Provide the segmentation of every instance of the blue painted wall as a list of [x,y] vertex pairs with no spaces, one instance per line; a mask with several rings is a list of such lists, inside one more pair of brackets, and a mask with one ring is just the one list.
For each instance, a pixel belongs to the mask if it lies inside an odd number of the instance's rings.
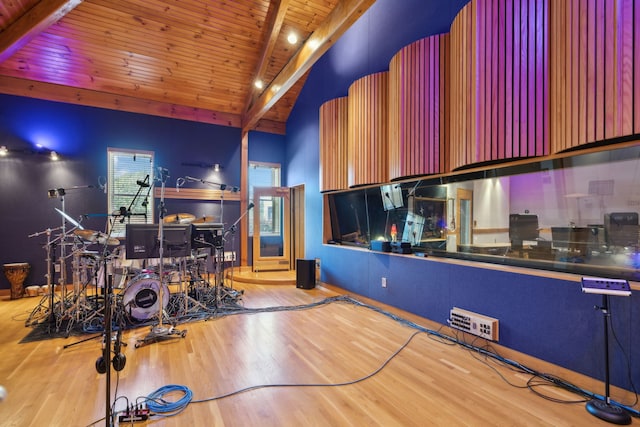
[[[13,151],[9,156],[0,159],[0,242],[0,263],[28,262],[31,266],[31,272],[24,285],[46,283],[45,252],[42,247],[46,242],[46,235],[28,238],[30,234],[60,226],[62,221],[55,208],[61,209],[62,200],[47,198],[47,189],[91,185],[97,188],[68,191],[65,197],[65,211],[75,218],[85,214],[107,214],[107,199],[99,186],[107,177],[107,147],[134,150],[150,150],[155,152],[155,165],[170,170],[166,186],[175,188],[177,178],[187,175],[228,186],[240,187],[240,129],[38,100],[0,94],[0,143]],[[189,200],[167,199],[165,203],[168,213],[191,213],[197,216],[212,215],[228,225],[233,224],[240,215],[239,202],[198,202]],[[284,136],[252,132],[249,141],[249,160],[285,163]],[[87,229],[105,231],[105,217],[90,217],[82,223]],[[46,154],[33,154],[37,142],[49,150],[54,150],[61,155],[61,162],[51,162]],[[200,166],[190,166],[190,164],[221,164],[222,170],[216,173]],[[215,184],[187,183],[184,187],[219,189]],[[9,288],[9,282],[3,276],[0,280],[0,288]],[[234,250],[240,251],[240,242],[234,242]]]
[[[468,1],[408,0],[378,0],[371,8],[321,59],[312,70],[287,124],[288,184],[293,185],[304,183],[306,188],[306,257],[321,259],[323,281],[401,308],[441,323],[446,323],[451,308],[456,306],[500,319],[500,344],[597,378],[604,378],[603,321],[601,313],[593,308],[600,303],[600,296],[582,294],[577,277],[559,280],[478,267],[457,265],[409,256],[384,255],[363,250],[322,244],[322,199],[319,189],[319,108],[326,101],[347,94],[349,85],[362,76],[387,69],[390,59],[401,47],[426,36],[448,31],[455,15]],[[633,380],[640,384],[640,371],[637,367],[640,351],[634,326],[640,307],[635,298],[613,297],[612,302],[613,326],[622,347],[612,345],[612,382],[630,389],[623,352],[630,356]],[[381,277],[387,277],[389,287],[381,288]]]

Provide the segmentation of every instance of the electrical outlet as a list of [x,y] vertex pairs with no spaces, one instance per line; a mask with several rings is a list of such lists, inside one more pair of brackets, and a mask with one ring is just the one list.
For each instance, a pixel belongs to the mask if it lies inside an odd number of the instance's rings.
[[499,323],[498,319],[493,318],[455,307],[450,310],[450,317],[448,321],[449,325],[453,328],[461,330],[480,337],[494,341],[498,341],[499,335]]
[[382,277],[381,280],[381,284],[383,288],[386,288],[387,286],[387,279],[386,277]]

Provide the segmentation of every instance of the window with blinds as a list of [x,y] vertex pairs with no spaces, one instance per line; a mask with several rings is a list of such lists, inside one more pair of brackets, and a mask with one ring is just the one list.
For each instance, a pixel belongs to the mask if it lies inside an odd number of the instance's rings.
[[[126,223],[153,223],[154,214],[153,191],[154,152],[134,151],[108,148],[108,211],[115,214],[127,213],[124,215],[111,217],[111,235],[115,237],[125,237]],[[150,187],[141,187],[136,181],[147,182]]]
[[[257,205],[257,201],[253,200],[254,196],[253,191],[254,187],[279,187],[281,184],[281,169],[280,164],[259,162],[249,162],[248,185],[248,199],[249,203],[253,202]],[[249,234],[253,236],[253,215],[254,209],[249,211],[248,218]],[[274,227],[279,229],[279,222],[273,225]],[[279,215],[275,217],[279,219]]]

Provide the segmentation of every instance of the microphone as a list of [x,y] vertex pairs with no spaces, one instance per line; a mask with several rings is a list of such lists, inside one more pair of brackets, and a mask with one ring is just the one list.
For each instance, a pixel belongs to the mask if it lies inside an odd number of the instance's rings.
[[140,187],[147,188],[151,185],[148,183],[149,177],[148,173],[143,180],[138,180],[137,179],[136,184],[139,185]]
[[247,210],[249,210],[253,208],[254,207],[254,203],[252,202],[250,203],[249,204]]

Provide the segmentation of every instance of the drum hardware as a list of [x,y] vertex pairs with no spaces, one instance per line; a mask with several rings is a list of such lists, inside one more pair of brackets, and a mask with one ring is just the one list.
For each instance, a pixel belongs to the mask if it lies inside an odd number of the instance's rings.
[[46,256],[47,272],[45,276],[47,280],[46,289],[47,291],[39,303],[34,309],[26,321],[24,326],[33,326],[48,321],[49,325],[49,331],[51,331],[51,326],[56,323],[56,317],[54,312],[56,305],[56,296],[53,283],[55,272],[55,259],[56,247],[61,237],[52,239],[52,232],[63,229],[63,227],[57,227],[55,228],[49,228],[40,232],[34,233],[28,236],[29,238],[36,237],[47,234],[47,242],[43,247],[46,252]]
[[[74,227],[68,230],[70,232],[76,229],[83,229],[82,225],[65,212],[65,201],[66,189],[62,188],[54,189],[48,191],[48,197],[53,198],[60,197],[61,205],[61,209],[53,208],[62,216],[62,226],[54,228],[48,228],[43,231],[34,233],[28,236],[29,238],[36,237],[47,234],[47,241],[44,246],[46,253],[47,272],[45,276],[47,280],[47,291],[48,295],[44,295],[41,301],[31,313],[26,322],[26,326],[31,326],[48,321],[50,333],[54,324],[56,330],[59,328],[60,314],[64,308],[64,302],[67,295],[66,252],[66,247],[75,243],[66,242],[67,235],[67,222],[71,223]],[[55,291],[54,280],[56,271],[59,273],[58,283],[61,288],[61,296],[59,300]],[[59,236],[52,239],[52,232],[59,230],[61,231]],[[93,186],[75,186],[68,189],[90,188]],[[56,262],[56,249],[60,247],[60,255]]]

